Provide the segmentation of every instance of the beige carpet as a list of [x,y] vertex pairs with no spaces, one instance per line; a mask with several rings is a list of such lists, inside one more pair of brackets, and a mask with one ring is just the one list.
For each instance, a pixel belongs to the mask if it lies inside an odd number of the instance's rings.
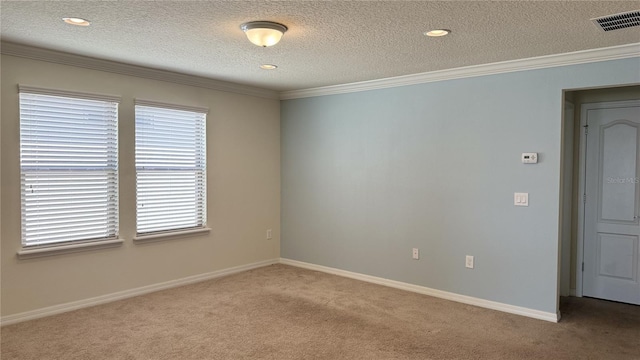
[[4,327],[1,332],[1,359],[344,359],[640,359],[640,307],[590,299],[570,298],[563,302],[563,320],[557,324],[475,307],[317,272],[281,265],[274,265],[240,274],[41,319]]

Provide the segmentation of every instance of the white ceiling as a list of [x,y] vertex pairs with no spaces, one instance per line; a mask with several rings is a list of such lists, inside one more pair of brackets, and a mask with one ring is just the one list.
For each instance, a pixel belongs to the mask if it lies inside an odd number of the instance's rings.
[[[603,33],[591,22],[591,18],[640,9],[640,1],[394,1],[196,1],[1,1],[1,40],[83,55],[206,77],[280,91],[335,85],[445,69],[640,42],[640,26]],[[281,42],[273,47],[261,48],[250,43],[239,28],[240,24],[254,20],[268,20],[282,23],[290,27]],[[89,27],[70,26],[62,22],[61,17],[81,17],[92,21]],[[422,32],[435,28],[451,28],[452,34],[442,38],[427,38]],[[273,71],[260,70],[258,66],[265,63],[276,64],[280,67]]]

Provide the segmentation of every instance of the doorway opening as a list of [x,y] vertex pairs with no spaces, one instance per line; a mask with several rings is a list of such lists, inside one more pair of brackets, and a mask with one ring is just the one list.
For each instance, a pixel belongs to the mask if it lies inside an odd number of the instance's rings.
[[[630,303],[640,304],[640,178],[640,104],[640,84],[610,88],[564,90],[564,99],[561,183],[559,285],[559,296],[585,296]],[[637,110],[630,109],[637,105]]]

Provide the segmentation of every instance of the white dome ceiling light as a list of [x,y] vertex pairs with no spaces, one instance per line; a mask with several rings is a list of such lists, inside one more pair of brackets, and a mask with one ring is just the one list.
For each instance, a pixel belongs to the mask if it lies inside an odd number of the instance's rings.
[[288,29],[285,25],[273,22],[265,21],[254,21],[242,24],[241,28],[245,33],[250,42],[258,46],[265,47],[272,46],[278,43],[284,34]]

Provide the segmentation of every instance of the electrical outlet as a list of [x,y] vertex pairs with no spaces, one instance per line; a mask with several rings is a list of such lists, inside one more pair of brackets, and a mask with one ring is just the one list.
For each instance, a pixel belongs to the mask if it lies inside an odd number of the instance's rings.
[[412,253],[412,257],[413,259],[418,260],[419,258],[419,249],[417,248],[413,248]]
[[268,240],[272,239],[272,229],[268,229],[267,231],[266,229],[266,239]]
[[474,256],[467,255],[466,258],[465,264],[466,268],[470,268],[473,269],[474,267]]

